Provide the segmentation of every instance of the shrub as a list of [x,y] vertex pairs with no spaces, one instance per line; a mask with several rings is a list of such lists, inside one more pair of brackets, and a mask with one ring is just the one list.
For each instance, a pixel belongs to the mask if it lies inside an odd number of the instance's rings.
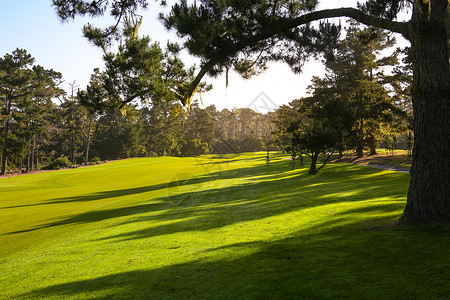
[[60,157],[55,159],[47,166],[42,169],[47,170],[58,170],[62,168],[67,168],[72,166],[72,164],[68,158],[64,156],[60,156]]
[[182,156],[198,156],[202,155],[210,153],[209,152],[209,148],[207,143],[202,141],[202,140],[194,138],[195,139],[189,139],[185,141],[181,149]]
[[101,164],[102,162],[102,160],[98,157],[97,156],[93,158],[92,157],[91,162],[93,164]]

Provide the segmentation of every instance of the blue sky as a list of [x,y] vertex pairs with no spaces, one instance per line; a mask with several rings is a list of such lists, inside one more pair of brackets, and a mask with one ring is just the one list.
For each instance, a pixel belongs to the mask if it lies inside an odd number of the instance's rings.
[[[0,56],[10,52],[17,48],[24,48],[36,59],[36,63],[48,69],[53,69],[62,73],[64,77],[63,89],[69,90],[69,84],[75,81],[81,88],[85,87],[94,68],[103,66],[102,57],[102,51],[88,43],[82,36],[81,28],[87,21],[96,24],[108,24],[108,18],[95,19],[77,18],[73,21],[62,23],[57,17],[50,0],[0,0]],[[226,90],[224,76],[205,80],[214,85],[214,90],[202,95],[203,100],[205,105],[214,104],[219,108],[247,107],[259,102],[266,104],[258,106],[261,112],[266,112],[267,108],[271,109],[307,94],[305,90],[310,81],[312,75],[322,76],[324,72],[323,66],[317,62],[306,65],[303,75],[294,75],[286,65],[278,64],[273,64],[268,71],[257,77],[247,80],[243,80],[236,74],[230,74],[229,86]],[[144,19],[141,32],[160,42],[164,46],[168,39],[174,39],[175,35],[166,31],[156,18],[155,10],[161,9],[156,5],[151,5],[149,11],[144,13]],[[354,4],[356,0],[341,0],[339,4],[347,6]],[[195,63],[195,59],[188,58],[188,64]]]

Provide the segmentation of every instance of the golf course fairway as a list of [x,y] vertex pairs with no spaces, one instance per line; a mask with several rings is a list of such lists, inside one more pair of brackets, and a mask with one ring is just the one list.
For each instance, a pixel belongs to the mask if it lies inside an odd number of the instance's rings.
[[422,227],[399,227],[395,225],[405,206],[410,175],[349,164],[329,164],[316,175],[309,175],[307,162],[293,171],[287,155],[272,152],[269,167],[265,162],[265,152],[234,155],[214,155],[192,158],[159,157],[130,159],[101,165],[0,179],[0,299],[321,299],[450,299],[450,227],[445,225]]

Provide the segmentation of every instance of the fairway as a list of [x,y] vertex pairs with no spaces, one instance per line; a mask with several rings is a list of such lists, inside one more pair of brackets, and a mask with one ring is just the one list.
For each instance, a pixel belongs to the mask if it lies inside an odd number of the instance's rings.
[[265,164],[265,152],[236,155],[213,155],[194,158],[161,157],[128,159],[97,166],[0,179],[0,299],[102,299],[119,298],[142,299],[328,299],[339,298],[368,299],[448,299],[450,292],[450,230],[448,226],[420,227],[392,227],[403,211],[410,177],[406,174],[343,163],[329,164],[316,175],[307,175],[308,164],[292,171],[287,156],[280,153],[272,154],[270,167]]

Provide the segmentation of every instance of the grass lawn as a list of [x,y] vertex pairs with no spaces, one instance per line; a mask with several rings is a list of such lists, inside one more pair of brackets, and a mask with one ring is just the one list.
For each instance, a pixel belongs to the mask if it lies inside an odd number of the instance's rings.
[[270,167],[265,165],[265,153],[193,158],[144,158],[119,161],[92,167],[0,179],[0,299],[101,299],[120,298],[143,299],[252,299],[256,298],[281,299],[289,298],[318,299],[350,298],[362,299],[450,299],[450,230],[448,226],[426,227],[392,227],[404,208],[410,175],[349,164],[329,164],[316,176],[307,175],[308,165],[293,171],[285,155],[273,154]]

